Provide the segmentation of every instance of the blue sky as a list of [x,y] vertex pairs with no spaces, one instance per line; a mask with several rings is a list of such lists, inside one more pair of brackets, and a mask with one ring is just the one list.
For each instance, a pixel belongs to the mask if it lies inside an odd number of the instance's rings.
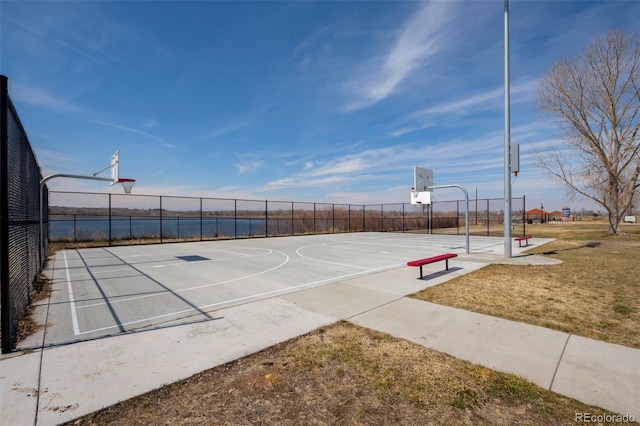
[[[414,165],[433,169],[436,184],[459,184],[482,197],[503,197],[504,97],[504,1],[493,1],[221,2],[217,1],[1,2],[1,73],[9,77],[9,89],[45,175],[56,173],[90,174],[108,165],[111,154],[118,148],[121,156],[120,176],[138,179],[134,193],[323,202],[379,203],[408,202]],[[511,140],[521,146],[521,172],[513,184],[513,196],[527,195],[527,206],[545,205],[550,211],[566,204],[576,207],[589,204],[581,200],[569,201],[564,190],[531,163],[531,152],[557,140],[557,130],[536,112],[534,101],[538,79],[555,60],[579,53],[595,34],[614,28],[638,29],[640,1],[510,1],[511,89]],[[49,182],[54,190],[123,191],[99,182],[60,179]],[[444,190],[434,193],[434,200],[459,199],[461,193]]]

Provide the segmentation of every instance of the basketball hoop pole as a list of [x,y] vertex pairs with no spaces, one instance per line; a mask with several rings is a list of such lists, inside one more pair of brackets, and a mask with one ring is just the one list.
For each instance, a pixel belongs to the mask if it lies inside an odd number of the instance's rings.
[[44,247],[43,216],[44,212],[43,199],[43,189],[46,183],[51,180],[55,178],[63,178],[82,179],[91,180],[112,182],[111,178],[106,178],[94,176],[88,176],[68,174],[54,174],[44,178],[40,181],[39,192],[39,204],[40,208],[39,215],[39,225],[40,253],[41,259],[45,259]]
[[450,185],[445,185],[429,186],[428,189],[453,188],[458,188],[462,190],[465,196],[466,207],[465,212],[465,225],[466,247],[466,254],[470,254],[469,231],[469,198],[467,190],[463,186],[455,184],[448,184]]
[[[40,182],[39,198],[40,208],[39,220],[40,232],[39,231],[40,239],[40,254],[41,258],[44,258],[44,246],[43,223],[44,206],[43,205],[43,189],[46,183],[51,180],[55,178],[64,178],[79,179],[100,181],[104,181],[113,183],[113,180],[111,178],[107,178],[95,176],[89,176],[69,174],[55,174],[43,178]],[[102,171],[106,170],[112,166],[102,169]]]

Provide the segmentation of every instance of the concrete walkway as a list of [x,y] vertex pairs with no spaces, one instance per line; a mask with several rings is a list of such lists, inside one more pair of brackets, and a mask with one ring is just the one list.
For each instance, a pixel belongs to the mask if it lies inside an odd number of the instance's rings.
[[[65,422],[221,364],[231,361],[343,319],[361,326],[381,331],[496,370],[517,374],[547,389],[601,407],[611,413],[629,414],[640,420],[640,350],[593,340],[543,328],[434,304],[404,297],[429,285],[436,285],[462,273],[443,274],[433,273],[425,280],[418,280],[417,268],[402,267],[380,273],[317,287],[216,311],[214,319],[190,324],[5,355],[0,358],[0,425],[52,425]],[[535,256],[519,256],[508,260],[493,254],[462,255],[454,261],[466,273],[489,263],[540,264],[554,263],[552,259]]]

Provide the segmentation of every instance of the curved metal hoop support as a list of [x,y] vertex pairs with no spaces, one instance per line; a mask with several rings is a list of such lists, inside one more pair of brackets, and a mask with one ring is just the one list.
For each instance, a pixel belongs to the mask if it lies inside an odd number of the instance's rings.
[[465,210],[465,224],[466,246],[466,254],[470,254],[469,233],[469,198],[467,190],[463,186],[455,184],[451,184],[447,185],[441,185],[431,186],[427,189],[451,188],[458,188],[462,190],[465,196],[466,209]]

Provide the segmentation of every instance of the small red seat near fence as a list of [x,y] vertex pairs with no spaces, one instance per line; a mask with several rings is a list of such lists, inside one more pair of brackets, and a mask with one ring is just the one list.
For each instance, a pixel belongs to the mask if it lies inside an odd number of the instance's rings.
[[420,277],[422,280],[423,276],[422,266],[428,264],[440,261],[445,260],[446,264],[446,270],[448,270],[448,259],[459,256],[454,253],[446,253],[443,254],[427,258],[411,261],[407,262],[407,266],[420,267]]
[[528,246],[528,240],[533,237],[529,236],[520,236],[522,237],[517,237],[513,240],[519,242],[519,247],[522,247],[522,241],[525,241],[525,247]]

